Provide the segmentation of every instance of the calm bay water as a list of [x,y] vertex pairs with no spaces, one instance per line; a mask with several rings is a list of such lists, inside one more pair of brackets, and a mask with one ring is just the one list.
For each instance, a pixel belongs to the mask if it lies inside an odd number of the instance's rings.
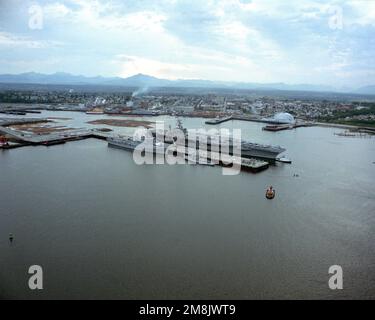
[[[278,164],[263,172],[255,175],[244,172],[236,176],[223,176],[220,167],[177,165],[138,166],[133,163],[131,152],[108,148],[106,142],[92,139],[50,147],[30,147],[0,152],[0,298],[53,298],[196,299],[355,298],[375,298],[375,163],[375,139],[346,138],[333,135],[336,129],[314,127],[274,133],[261,131],[262,124],[232,121],[220,125],[227,128],[242,128],[242,137],[256,142],[278,144],[287,148],[287,154],[293,161],[292,165]],[[44,271],[44,290],[36,292],[28,290],[28,266],[41,265]],[[344,273],[344,291],[331,291],[328,287],[328,268],[334,264],[342,265]],[[64,123],[76,127],[86,126],[87,114],[43,112],[42,116],[48,115],[74,118]],[[277,189],[277,197],[272,201],[265,200],[265,188],[271,184]],[[204,119],[183,119],[186,127],[201,127]],[[159,116],[159,120],[174,125],[176,119]],[[14,233],[15,239],[11,245],[8,241],[8,233]],[[119,133],[132,130],[120,128]]]

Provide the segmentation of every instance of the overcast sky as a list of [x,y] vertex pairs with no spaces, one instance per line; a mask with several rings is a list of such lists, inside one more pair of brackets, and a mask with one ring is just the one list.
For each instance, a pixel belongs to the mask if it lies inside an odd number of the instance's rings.
[[375,0],[328,1],[296,0],[225,0],[215,1],[189,0],[185,1],[173,0],[58,0],[54,1],[0,0],[0,73],[19,73],[32,71],[46,73],[65,72],[90,76],[129,76],[140,72],[162,78],[174,79],[179,78],[261,82],[305,83],[355,87],[364,85],[375,84]]

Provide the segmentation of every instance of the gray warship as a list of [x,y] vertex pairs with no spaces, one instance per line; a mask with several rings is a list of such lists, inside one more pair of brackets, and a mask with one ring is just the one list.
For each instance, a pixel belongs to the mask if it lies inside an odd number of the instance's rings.
[[[267,145],[255,143],[243,140],[239,141],[235,141],[231,138],[228,138],[228,145],[224,145],[229,149],[229,154],[233,154],[233,145],[241,145],[241,157],[248,158],[257,158],[275,161],[278,157],[278,155],[286,151],[286,149],[279,146]],[[185,137],[185,142],[181,142],[174,138],[174,130],[170,130],[165,133],[165,143],[169,143],[184,144],[187,148],[189,146],[189,142],[196,145],[196,149],[200,149],[199,143],[203,141],[197,137],[189,137],[188,130],[184,128],[180,119],[178,118],[176,128],[184,133]],[[208,135],[204,138],[207,138],[207,150],[210,151],[211,149],[216,150],[222,151],[223,145],[218,137]]]

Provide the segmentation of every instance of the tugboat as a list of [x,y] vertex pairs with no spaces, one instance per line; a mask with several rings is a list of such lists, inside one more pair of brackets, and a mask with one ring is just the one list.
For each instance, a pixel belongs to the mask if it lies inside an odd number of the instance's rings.
[[271,185],[267,190],[266,193],[266,198],[269,199],[273,199],[275,196],[275,191]]

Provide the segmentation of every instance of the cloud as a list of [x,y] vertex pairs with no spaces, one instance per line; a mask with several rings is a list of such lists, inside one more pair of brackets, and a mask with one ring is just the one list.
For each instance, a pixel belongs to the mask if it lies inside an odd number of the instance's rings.
[[232,55],[214,51],[204,51],[193,49],[189,52],[190,63],[176,63],[153,59],[145,58],[138,56],[119,55],[111,62],[118,67],[120,77],[127,77],[132,75],[141,73],[165,79],[208,79],[226,81],[249,81],[248,74],[256,75],[258,81],[265,82],[271,82],[275,71],[270,68],[258,65],[248,58],[240,56]]
[[57,2],[52,4],[47,4],[42,7],[45,14],[45,18],[53,21],[57,20],[61,23],[68,24],[85,28],[90,28],[92,31],[99,30],[111,32],[116,31],[160,31],[163,22],[165,18],[162,14],[149,10],[139,10],[134,12],[124,11],[122,7],[112,2],[103,2],[96,0],[68,0],[66,4]]
[[347,9],[346,13],[348,13],[346,23],[350,25],[351,24],[356,24],[364,26],[368,25],[375,26],[375,1],[369,0],[370,1],[360,0],[351,0],[346,2],[344,8],[348,8]]
[[34,40],[29,37],[21,36],[5,32],[0,32],[0,48],[3,47],[17,48],[32,49],[36,49],[49,48],[49,47],[62,45],[62,43],[57,41],[44,41]]
[[120,76],[127,77],[140,73],[166,79],[196,79],[197,71],[205,73],[216,72],[222,72],[226,70],[226,68],[222,66],[202,66],[198,64],[174,63],[165,62],[152,59],[148,59],[141,57],[133,56],[119,55],[113,63],[118,63],[121,65]]
[[[360,85],[374,83],[375,28],[375,1],[349,0],[345,1],[297,0],[282,1],[266,0],[159,0],[126,1],[116,0],[38,0],[44,11],[44,29],[36,31],[27,29],[28,7],[33,1],[15,1],[5,0],[9,14],[0,19],[0,54],[10,59],[26,61],[29,56],[35,60],[34,52],[46,57],[59,59],[61,70],[72,70],[76,73],[91,74],[100,73],[107,76],[126,75],[141,72],[167,78],[198,78],[216,80],[233,80],[253,82],[310,82],[316,84]],[[331,28],[330,20],[338,9],[342,10],[343,28]],[[35,64],[35,71],[50,68],[51,72],[58,71],[54,65]],[[22,65],[18,68],[13,64],[15,72],[22,71]],[[4,49],[12,48],[12,55]]]
[[54,2],[56,3],[51,3],[46,5],[42,7],[43,12],[46,17],[46,18],[55,20],[57,19],[61,19],[65,18],[69,15],[72,14],[72,10],[62,3]]
[[8,60],[10,59],[0,59],[0,66],[2,66],[2,73],[13,73],[14,68],[22,68],[22,72],[31,72],[35,71],[35,65],[41,66],[39,72],[50,73],[50,67],[55,68],[59,66],[63,61],[59,59],[54,58],[34,59],[29,59],[24,60],[20,59]]

